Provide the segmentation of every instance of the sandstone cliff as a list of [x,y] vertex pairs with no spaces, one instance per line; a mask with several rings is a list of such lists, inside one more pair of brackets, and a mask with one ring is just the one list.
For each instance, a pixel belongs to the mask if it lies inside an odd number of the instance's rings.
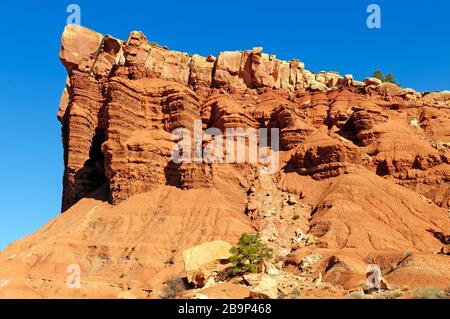
[[[62,214],[39,231],[11,245],[0,254],[0,296],[25,296],[120,297],[125,290],[134,297],[158,297],[162,283],[172,274],[183,274],[182,251],[198,244],[217,239],[235,243],[243,231],[257,231],[275,250],[282,269],[294,272],[304,271],[306,258],[314,257],[308,271],[311,276],[323,275],[323,280],[350,289],[363,280],[368,263],[378,263],[389,282],[414,287],[429,284],[444,287],[450,284],[450,256],[438,252],[449,242],[450,174],[450,92],[417,92],[371,78],[361,81],[333,72],[311,73],[300,60],[282,61],[258,48],[239,52],[222,52],[216,57],[205,57],[175,51],[148,41],[142,32],[132,32],[125,42],[78,26],[67,26],[63,33],[60,58],[68,73],[57,116],[62,125],[65,170],[63,180]],[[199,119],[204,128],[278,128],[280,132],[280,171],[271,175],[260,175],[257,164],[245,163],[172,163],[172,130],[182,127],[192,130],[194,121]],[[80,264],[82,272],[82,289],[70,289],[65,286],[67,264]]]

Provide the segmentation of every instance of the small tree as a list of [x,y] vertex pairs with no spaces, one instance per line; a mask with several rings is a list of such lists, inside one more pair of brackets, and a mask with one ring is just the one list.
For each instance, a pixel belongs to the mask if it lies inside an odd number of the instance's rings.
[[254,273],[258,272],[258,270],[264,259],[267,260],[272,259],[273,251],[263,243],[261,241],[258,235],[256,234],[243,233],[240,238],[237,246],[230,249],[231,256],[230,260],[233,264],[231,271],[232,275],[237,275],[247,273]]
[[384,79],[383,74],[381,70],[376,70],[375,72],[374,70],[373,77],[378,79],[382,81],[384,81]]
[[384,81],[387,82],[391,83],[396,84],[396,81],[394,77],[391,73],[388,73],[385,78]]
[[373,72],[373,77],[378,79],[382,81],[382,82],[386,82],[395,84],[399,86],[400,86],[400,84],[396,82],[396,81],[392,73],[387,73],[386,76],[384,76],[382,71],[381,70],[377,70]]

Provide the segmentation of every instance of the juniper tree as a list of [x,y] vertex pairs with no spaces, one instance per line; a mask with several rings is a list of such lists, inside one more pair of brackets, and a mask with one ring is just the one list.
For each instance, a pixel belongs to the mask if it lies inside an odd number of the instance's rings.
[[256,273],[264,260],[268,260],[272,258],[273,253],[272,249],[263,243],[257,234],[243,233],[240,238],[237,246],[230,249],[231,256],[230,260],[233,264],[231,271],[233,275],[237,275],[247,273]]

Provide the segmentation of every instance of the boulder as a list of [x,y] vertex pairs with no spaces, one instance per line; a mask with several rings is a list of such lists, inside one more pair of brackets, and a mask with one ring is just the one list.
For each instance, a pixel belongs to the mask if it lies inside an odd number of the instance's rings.
[[365,79],[364,78],[364,83],[367,85],[371,85],[378,86],[382,84],[382,81],[379,79],[373,77],[369,77]]
[[428,104],[435,105],[445,105],[450,106],[450,91],[443,91],[439,92],[423,93],[423,99],[422,100]]
[[420,92],[413,91],[415,90],[408,88],[400,91],[397,95],[403,98],[408,101],[419,99],[423,96],[422,95]]
[[313,91],[327,92],[329,90],[326,84],[319,82],[315,81],[310,84],[309,89]]
[[243,276],[246,283],[250,286],[250,299],[276,299],[278,296],[278,281],[271,276],[264,274],[248,274]]
[[380,92],[385,94],[388,95],[396,95],[402,91],[402,89],[397,85],[392,83],[386,82],[385,82],[380,85],[379,90]]
[[367,83],[360,81],[354,80],[351,82],[352,86],[359,88],[361,88],[365,86],[366,84]]
[[354,78],[352,74],[345,74],[344,77],[344,79],[349,80],[353,80]]
[[94,59],[94,54],[98,51],[103,38],[101,34],[89,29],[76,25],[67,25],[64,30],[61,41],[60,59],[69,72],[75,68],[82,69],[82,71],[86,71],[92,66]]
[[230,256],[230,250],[232,247],[228,242],[217,240],[215,241],[207,242],[185,250],[182,253],[184,263],[184,267],[186,272],[188,281],[198,287],[204,287],[207,283],[211,284],[209,279],[210,277],[225,267],[221,263],[222,260],[227,260]]
[[337,88],[339,81],[339,80],[343,78],[336,72],[328,72],[322,71],[317,74],[315,78],[317,82],[323,84],[327,87],[333,89]]
[[279,274],[279,270],[271,263],[265,260],[264,260],[260,268],[261,272],[270,275],[277,275]]

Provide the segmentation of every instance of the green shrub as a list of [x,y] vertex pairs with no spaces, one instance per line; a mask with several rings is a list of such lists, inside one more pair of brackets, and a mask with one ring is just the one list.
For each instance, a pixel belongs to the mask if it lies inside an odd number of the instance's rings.
[[386,82],[395,84],[399,86],[400,86],[400,84],[396,82],[395,78],[394,77],[391,73],[387,73],[386,76],[383,76],[383,72],[381,70],[377,70],[373,72],[373,77],[378,79],[382,81],[382,82]]
[[397,83],[394,77],[391,73],[389,73],[385,76],[384,81],[384,82],[388,82],[390,83],[397,84]]
[[256,234],[243,233],[240,238],[237,246],[230,249],[231,256],[230,260],[233,264],[231,271],[231,275],[238,275],[248,273],[254,273],[258,272],[258,270],[264,259],[267,260],[272,259],[273,251],[263,243],[261,241],[258,235]]
[[374,70],[373,77],[378,79],[382,81],[384,81],[384,77],[382,71],[380,70],[376,70],[375,72]]

